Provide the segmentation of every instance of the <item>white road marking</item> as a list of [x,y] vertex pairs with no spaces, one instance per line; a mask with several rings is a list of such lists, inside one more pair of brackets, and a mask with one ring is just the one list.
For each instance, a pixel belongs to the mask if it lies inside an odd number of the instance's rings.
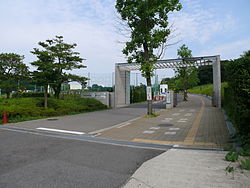
[[103,132],[111,129],[116,128],[125,124],[125,123],[132,122],[141,118],[142,117],[139,117],[132,119],[128,121],[115,125],[114,125],[110,127],[105,128],[90,132],[87,134],[94,134]]
[[67,133],[81,135],[86,134],[83,132],[72,131],[64,130],[56,129],[48,128],[38,127],[40,128],[35,128],[39,130],[50,131],[54,132]]
[[101,133],[96,133],[96,134],[91,137],[96,137],[101,135]]
[[173,148],[169,149],[175,151],[176,150],[178,149],[174,149],[179,147],[179,145],[178,145],[173,145]]
[[192,113],[187,113],[183,116],[192,116]]
[[189,120],[186,118],[183,118],[179,120],[184,121]]
[[156,131],[151,131],[147,130],[142,133],[144,134],[151,134],[155,132]]
[[157,130],[161,128],[159,127],[152,127],[149,129],[153,130]]
[[184,118],[179,120],[177,121],[179,122],[185,122],[189,119]]
[[117,127],[115,128],[121,128],[126,126],[132,123],[128,122],[126,123],[124,123]]
[[181,114],[179,113],[175,113],[171,115],[177,116]]
[[172,120],[174,118],[165,118],[165,120]]
[[179,130],[181,128],[169,128],[169,130]]
[[169,122],[174,118],[165,118],[166,119],[160,121],[164,122]]
[[177,133],[175,132],[166,132],[163,134],[168,135],[175,135]]

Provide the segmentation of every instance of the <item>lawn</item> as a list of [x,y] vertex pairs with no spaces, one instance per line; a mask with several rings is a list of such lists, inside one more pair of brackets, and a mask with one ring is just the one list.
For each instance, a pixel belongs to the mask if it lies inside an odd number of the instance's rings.
[[[213,86],[212,84],[209,84],[205,85],[197,86],[193,88],[188,90],[189,93],[194,93],[210,96],[212,96],[213,90]],[[225,82],[224,81],[221,85],[221,89],[222,87],[221,91],[222,101],[224,97],[224,88],[227,87],[227,83]]]

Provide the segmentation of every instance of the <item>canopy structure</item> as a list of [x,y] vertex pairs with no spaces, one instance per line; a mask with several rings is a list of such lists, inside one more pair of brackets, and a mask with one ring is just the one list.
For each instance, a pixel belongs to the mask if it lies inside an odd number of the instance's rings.
[[[196,57],[181,59],[175,59],[159,60],[155,63],[154,68],[157,69],[175,68],[184,67],[196,66],[199,67],[199,66],[212,65],[214,61],[216,61],[217,56],[206,56],[204,57]],[[136,63],[118,63],[117,66],[119,66],[120,70],[131,71],[136,70],[140,70],[140,64]]]
[[[214,56],[210,56],[196,57],[181,59],[173,59],[159,60],[154,64],[154,68],[157,69],[177,68],[184,67],[197,67],[201,66],[212,65],[213,67],[213,91],[212,106],[218,107],[221,108],[221,78],[220,61],[220,57],[221,56],[218,55]],[[117,63],[115,69],[115,106],[117,107],[124,106],[130,104],[130,71],[140,70],[141,65],[138,63]]]

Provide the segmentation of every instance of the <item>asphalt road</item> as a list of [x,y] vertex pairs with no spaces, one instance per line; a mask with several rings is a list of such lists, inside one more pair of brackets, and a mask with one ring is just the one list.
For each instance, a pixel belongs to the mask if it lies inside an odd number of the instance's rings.
[[28,133],[24,133],[2,130],[0,128],[0,188],[17,188],[21,187],[44,188],[48,187],[52,188],[57,187],[61,188],[76,187],[92,187],[90,188],[100,187],[104,188],[121,187],[126,181],[142,163],[162,153],[162,151],[134,148],[127,147],[93,143],[89,142],[36,135]]
[[[40,127],[45,128],[50,128],[64,130],[73,131],[77,131],[87,133],[110,127],[144,115],[146,115],[147,109],[147,103],[139,103],[141,104],[136,104],[126,107],[108,110],[94,112],[69,116],[66,116],[46,119],[36,120],[9,124],[7,125],[28,129],[36,129]],[[153,105],[155,111],[162,109],[164,109],[165,105],[161,102]]]

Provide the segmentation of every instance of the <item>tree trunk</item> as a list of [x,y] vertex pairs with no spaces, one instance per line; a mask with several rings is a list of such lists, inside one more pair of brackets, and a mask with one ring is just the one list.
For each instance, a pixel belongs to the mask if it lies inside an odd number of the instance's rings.
[[[144,54],[144,60],[147,62],[145,63],[150,63],[149,60],[149,53],[148,44],[146,43],[143,44]],[[146,76],[147,87],[148,86],[152,87],[150,86],[152,85],[151,83],[151,72],[145,72]],[[147,113],[148,115],[152,115],[152,100],[148,100],[148,104]]]
[[59,84],[55,86],[54,85],[53,89],[55,93],[54,95],[56,99],[59,99],[61,91],[61,84]]
[[184,99],[182,100],[187,101],[187,96],[188,98],[187,94],[187,90],[185,88],[184,93]]
[[[148,100],[148,109],[147,113],[148,115],[152,115],[153,111],[152,113],[152,106],[153,108],[152,101],[153,100]],[[151,79],[150,74],[149,74],[146,79],[147,83],[148,84],[146,85],[151,87],[152,83],[151,85]]]
[[184,96],[183,101],[187,101],[187,93],[188,83],[188,79],[187,68],[184,68],[184,88],[183,86]]
[[48,85],[45,85],[44,88],[44,108],[47,109],[48,107]]
[[10,97],[10,92],[6,92],[7,98],[8,100]]

